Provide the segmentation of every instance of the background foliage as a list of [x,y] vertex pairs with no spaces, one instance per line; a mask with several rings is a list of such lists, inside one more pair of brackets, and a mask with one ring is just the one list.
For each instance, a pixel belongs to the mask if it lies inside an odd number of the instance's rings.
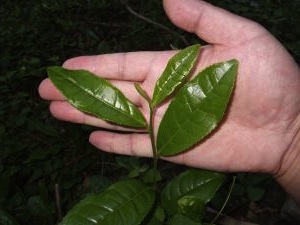
[[[190,45],[199,41],[196,36],[179,30],[170,23],[163,12],[161,1],[153,0],[76,0],[72,1],[66,0],[3,0],[0,6],[0,44],[1,48],[0,61],[1,68],[0,83],[0,224],[56,224],[60,216],[56,206],[59,199],[63,214],[76,202],[85,195],[101,190],[113,181],[126,176],[134,177],[144,173],[147,168],[147,159],[141,159],[108,155],[93,148],[88,142],[88,132],[94,128],[58,121],[52,118],[48,111],[48,104],[40,99],[37,92],[38,83],[45,77],[45,67],[52,65],[60,65],[65,60],[73,56],[127,51],[160,50],[186,47],[185,39]],[[299,62],[300,58],[300,31],[299,27],[300,17],[299,11],[300,1],[296,0],[285,1],[277,0],[209,0],[213,3],[243,16],[253,19],[262,24],[276,36]],[[281,207],[283,194],[279,187],[267,176],[258,175],[240,174],[227,213],[233,216],[262,221],[266,224],[275,224],[279,219],[275,215]],[[171,29],[172,32],[138,18],[130,9]],[[163,163],[161,167],[170,174],[175,174],[184,167]],[[222,190],[212,206],[220,207],[222,196]],[[55,197],[55,186],[60,189],[60,198]],[[249,211],[254,212],[254,216],[249,217]],[[272,210],[264,211],[267,207]],[[278,201],[274,201],[274,194]]]

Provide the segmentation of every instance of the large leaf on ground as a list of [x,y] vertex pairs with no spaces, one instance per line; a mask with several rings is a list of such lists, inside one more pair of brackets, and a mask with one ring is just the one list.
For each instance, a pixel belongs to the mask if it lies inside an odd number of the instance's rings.
[[73,106],[82,111],[93,115],[105,120],[126,126],[141,128],[146,126],[146,122],[142,114],[137,107],[132,104],[119,90],[110,83],[104,79],[84,70],[70,70],[59,67],[49,67],[47,71],[50,79],[58,89]]
[[92,225],[96,224],[107,225],[136,225],[141,223],[152,207],[155,197],[152,187],[147,186],[142,183],[135,180],[127,180],[116,183],[112,185],[102,193],[90,196],[78,203],[66,216],[60,224],[61,225]]
[[169,182],[163,190],[161,194],[161,201],[163,208],[173,215],[179,212],[182,213],[178,204],[187,196],[196,198],[205,203],[209,202],[212,198],[222,183],[225,177],[224,175],[216,172],[207,171],[203,170],[189,170],[182,173],[178,176]]
[[214,129],[215,129],[221,120],[226,110],[234,85],[236,79],[238,62],[235,60],[228,61],[212,65],[202,71],[192,80],[182,87],[170,104],[163,118],[159,127],[157,139],[157,147],[160,154],[164,156],[177,154],[189,148],[194,145],[210,133]]
[[189,75],[191,71],[194,66],[196,60],[199,53],[200,45],[196,44],[188,47],[182,50],[172,57],[169,61],[165,69],[160,77],[157,81],[155,86],[152,100],[151,104],[153,107],[159,104],[167,98],[185,79]]

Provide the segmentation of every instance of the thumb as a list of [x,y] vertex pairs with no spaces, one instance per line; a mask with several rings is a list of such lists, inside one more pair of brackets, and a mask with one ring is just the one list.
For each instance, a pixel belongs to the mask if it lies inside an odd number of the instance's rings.
[[173,23],[184,30],[197,34],[200,38],[207,42],[212,44],[231,45],[235,45],[246,41],[261,35],[261,34],[267,32],[259,25],[252,21],[236,15],[201,0],[164,0],[164,7],[168,16]]

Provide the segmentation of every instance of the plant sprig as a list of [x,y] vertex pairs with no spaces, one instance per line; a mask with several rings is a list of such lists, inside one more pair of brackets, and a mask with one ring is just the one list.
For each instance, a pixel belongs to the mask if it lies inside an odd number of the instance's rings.
[[[106,80],[87,71],[81,70],[68,70],[61,67],[48,67],[48,75],[53,83],[65,97],[70,104],[82,111],[118,125],[139,128],[146,128],[149,134],[152,147],[154,179],[151,180],[156,188],[158,169],[157,164],[160,156],[169,156],[179,154],[186,151],[205,137],[217,127],[226,112],[236,79],[238,62],[235,60],[231,60],[214,64],[206,68],[189,81],[200,51],[200,44],[188,47],[178,52],[169,60],[165,69],[155,84],[152,97],[151,98],[138,82],[134,84],[135,88],[148,104],[150,114],[148,122],[141,111],[119,90]],[[220,186],[224,179],[224,175],[214,172],[199,170],[189,170],[172,180],[163,190],[158,205],[154,203],[157,196],[156,190],[136,180],[117,182],[102,193],[91,197],[81,202],[72,210],[67,215],[60,225],[70,225],[78,219],[77,215],[86,222],[79,223],[88,225],[90,221],[107,225],[114,225],[120,222],[130,225],[139,225],[155,204],[155,211],[161,208],[173,217],[168,224],[175,225],[178,219],[187,224],[195,224],[195,221],[201,221],[206,206]],[[170,98],[170,103],[158,127],[158,132],[155,136],[154,127],[155,112],[160,105]],[[98,209],[92,209],[95,204],[99,205]],[[123,207],[115,205],[116,201],[120,203]]]

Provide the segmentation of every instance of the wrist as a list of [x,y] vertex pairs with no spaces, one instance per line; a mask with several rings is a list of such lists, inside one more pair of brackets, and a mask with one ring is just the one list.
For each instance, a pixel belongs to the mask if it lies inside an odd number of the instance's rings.
[[298,125],[299,129],[297,129],[296,134],[293,139],[286,152],[282,160],[280,169],[276,175],[274,176],[276,180],[285,190],[300,206],[300,123],[298,123]]

